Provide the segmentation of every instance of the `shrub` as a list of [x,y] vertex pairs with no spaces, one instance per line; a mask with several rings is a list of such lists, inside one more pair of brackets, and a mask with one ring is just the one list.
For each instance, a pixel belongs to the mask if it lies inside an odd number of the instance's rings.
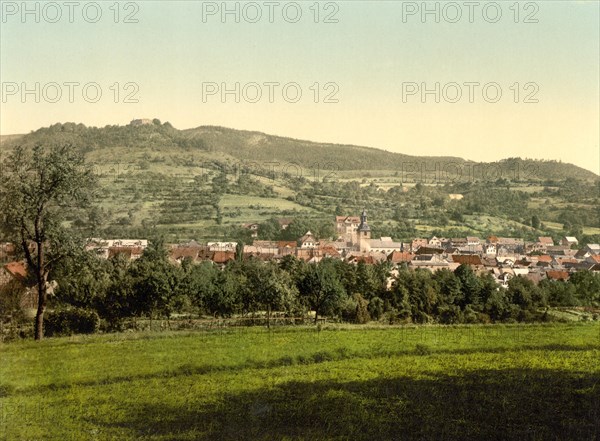
[[368,302],[362,295],[358,294],[354,294],[353,297],[356,303],[355,322],[359,324],[364,324],[370,321],[371,318],[369,313],[368,306]]
[[60,336],[76,334],[91,334],[97,332],[100,326],[100,319],[97,312],[81,308],[68,308],[66,309],[61,309],[49,312],[45,320],[45,324],[44,328],[46,336]]
[[377,297],[373,297],[370,301],[368,305],[368,310],[372,318],[376,320],[379,320],[382,316],[384,312],[384,302],[381,298]]
[[354,297],[348,297],[344,302],[341,308],[341,317],[343,321],[350,322],[356,322],[356,317],[357,303]]

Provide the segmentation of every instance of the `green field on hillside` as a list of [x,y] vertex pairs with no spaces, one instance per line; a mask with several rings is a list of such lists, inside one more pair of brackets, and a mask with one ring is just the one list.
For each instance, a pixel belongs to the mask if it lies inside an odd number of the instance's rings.
[[496,440],[597,439],[600,397],[600,328],[597,323],[572,324],[467,326],[447,327],[370,327],[325,325],[321,328],[308,327],[258,328],[229,328],[205,332],[137,333],[51,339],[41,342],[18,342],[0,345],[0,435],[9,440],[270,440]]

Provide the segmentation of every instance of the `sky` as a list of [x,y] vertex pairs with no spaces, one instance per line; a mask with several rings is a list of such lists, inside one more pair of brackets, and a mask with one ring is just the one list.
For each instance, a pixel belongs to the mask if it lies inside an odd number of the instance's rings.
[[316,141],[370,146],[413,155],[450,155],[478,161],[491,161],[511,157],[559,160],[572,163],[600,174],[600,54],[600,1],[486,2],[310,1],[220,2],[181,1],[91,2],[0,2],[0,135],[24,133],[59,122],[78,122],[89,126],[124,125],[134,118],[158,118],[180,129],[216,125]]

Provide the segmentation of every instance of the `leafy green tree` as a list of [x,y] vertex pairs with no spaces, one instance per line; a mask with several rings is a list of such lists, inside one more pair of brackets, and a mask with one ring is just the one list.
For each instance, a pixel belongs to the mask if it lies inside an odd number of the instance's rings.
[[18,147],[1,163],[3,172],[0,178],[0,229],[6,238],[20,245],[28,265],[28,269],[34,276],[37,288],[38,304],[35,320],[34,336],[37,341],[43,338],[43,321],[48,299],[48,277],[55,265],[74,247],[81,246],[73,241],[64,222],[66,214],[73,209],[89,206],[96,181],[91,168],[85,162],[82,154],[70,145],[55,145],[48,147],[37,145],[30,149]]
[[346,295],[346,293],[335,271],[334,267],[329,259],[324,259],[316,265],[309,265],[303,277],[300,282],[300,297],[305,300],[309,307],[315,311],[315,324],[320,314],[337,311]]
[[539,288],[544,291],[550,306],[576,306],[580,304],[580,300],[578,299],[576,286],[571,282],[560,281],[547,279],[543,279],[539,284]]
[[182,277],[179,286],[181,296],[188,298],[191,304],[200,311],[211,312],[212,301],[218,288],[219,274],[220,272],[217,267],[210,262],[206,261],[199,264],[192,264],[184,260],[182,264]]
[[181,278],[181,269],[171,264],[168,259],[168,254],[163,239],[152,240],[141,258],[132,263],[130,272],[133,279],[133,289],[136,302],[135,313],[139,315],[147,314],[151,317],[156,315],[169,317],[175,308],[178,300],[179,286]]
[[538,306],[543,305],[545,302],[542,293],[536,285],[531,280],[521,276],[517,276],[509,280],[507,295],[511,303],[517,305],[524,310],[531,310]]
[[380,285],[375,277],[373,265],[368,265],[363,261],[359,261],[356,267],[356,274],[355,285],[353,291],[361,294],[368,299],[374,296],[378,293]]
[[511,309],[510,306],[510,302],[508,298],[506,290],[502,288],[491,293],[486,302],[484,307],[484,311],[488,314],[493,321],[499,321],[509,317]]
[[95,253],[82,249],[76,249],[64,259],[58,262],[52,273],[53,279],[57,281],[58,287],[55,295],[60,302],[80,308],[96,308],[100,300],[104,298],[109,287],[113,283],[112,276],[112,260],[99,259]]
[[470,304],[475,310],[480,307],[481,284],[479,279],[469,265],[462,264],[455,270],[455,274],[460,281],[463,297],[460,304],[463,309]]
[[569,281],[575,288],[578,297],[583,304],[593,306],[600,306],[600,275],[587,270],[579,271],[571,275]]
[[374,297],[369,301],[368,306],[368,310],[370,314],[373,319],[378,320],[383,316],[384,312],[384,301],[379,297]]
[[243,303],[243,294],[246,282],[244,277],[227,268],[223,271],[220,271],[217,278],[216,289],[211,292],[211,296],[206,299],[207,309],[216,316],[227,317],[242,311]]

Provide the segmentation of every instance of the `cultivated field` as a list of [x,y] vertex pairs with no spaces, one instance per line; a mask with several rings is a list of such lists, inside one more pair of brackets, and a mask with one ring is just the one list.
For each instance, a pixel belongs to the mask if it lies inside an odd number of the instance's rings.
[[370,327],[325,325],[321,328],[308,327],[256,328],[230,328],[208,332],[138,333],[52,339],[39,343],[21,342],[0,345],[0,437],[9,440],[341,440],[598,440],[600,393],[600,328],[597,323],[573,324],[465,326],[449,327]]

